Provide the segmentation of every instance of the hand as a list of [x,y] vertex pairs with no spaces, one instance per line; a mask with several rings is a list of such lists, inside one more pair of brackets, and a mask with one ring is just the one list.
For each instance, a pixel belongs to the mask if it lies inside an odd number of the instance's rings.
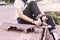
[[37,20],[39,21],[34,21],[36,26],[39,27],[41,24],[41,20]]

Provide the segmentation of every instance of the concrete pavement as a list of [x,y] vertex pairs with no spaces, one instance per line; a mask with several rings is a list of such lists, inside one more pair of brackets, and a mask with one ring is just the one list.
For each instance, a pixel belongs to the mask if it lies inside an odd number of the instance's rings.
[[[3,26],[0,25],[0,40],[17,40],[15,39],[20,40],[24,39],[22,38],[27,38],[27,40],[33,39],[34,40],[39,40],[41,37],[41,33],[42,33],[41,29],[39,29],[40,31],[36,33],[34,32],[33,32],[26,34],[21,31],[8,31],[6,30],[7,28]],[[56,26],[57,34],[60,39],[60,25],[58,26]],[[48,39],[51,40],[52,40],[51,37],[52,36],[48,34]],[[37,29],[36,28],[36,30],[37,30]],[[39,32],[40,32],[40,33],[39,34]]]
[[[29,37],[33,36],[32,37],[38,38],[41,37],[36,34],[34,33],[25,34],[19,31],[8,31],[4,30],[7,28],[2,25],[1,24],[3,21],[11,21],[15,22],[17,20],[13,20],[13,19],[15,15],[15,10],[13,6],[14,5],[8,5],[6,6],[0,6],[0,36],[0,40],[15,40],[19,37],[21,36],[19,35],[26,35],[24,36],[28,35],[27,36],[29,35]],[[60,39],[60,25],[59,25],[57,26],[56,27],[57,33]],[[40,35],[41,35],[41,34],[40,33]],[[36,36],[37,37],[35,37],[35,36]],[[30,35],[31,35],[31,36],[30,36]]]

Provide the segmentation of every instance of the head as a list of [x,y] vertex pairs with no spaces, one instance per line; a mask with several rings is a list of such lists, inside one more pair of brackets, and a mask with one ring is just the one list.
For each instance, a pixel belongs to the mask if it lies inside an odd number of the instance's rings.
[[27,0],[21,0],[25,3],[27,3]]

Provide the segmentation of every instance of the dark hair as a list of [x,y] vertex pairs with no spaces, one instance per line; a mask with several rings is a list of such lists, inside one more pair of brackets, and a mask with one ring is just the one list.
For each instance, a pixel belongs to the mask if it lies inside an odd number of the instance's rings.
[[27,2],[27,0],[21,0],[26,4]]

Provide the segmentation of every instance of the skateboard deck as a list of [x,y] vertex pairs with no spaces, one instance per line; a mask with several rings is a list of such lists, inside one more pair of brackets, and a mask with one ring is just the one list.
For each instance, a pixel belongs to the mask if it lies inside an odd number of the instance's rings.
[[25,32],[23,33],[27,33],[28,28],[29,29],[33,30],[35,26],[36,25],[26,24],[21,24],[9,22],[4,22],[1,24],[5,27],[7,27],[8,32],[9,30],[9,28],[12,27],[16,27],[17,29],[21,29]]

